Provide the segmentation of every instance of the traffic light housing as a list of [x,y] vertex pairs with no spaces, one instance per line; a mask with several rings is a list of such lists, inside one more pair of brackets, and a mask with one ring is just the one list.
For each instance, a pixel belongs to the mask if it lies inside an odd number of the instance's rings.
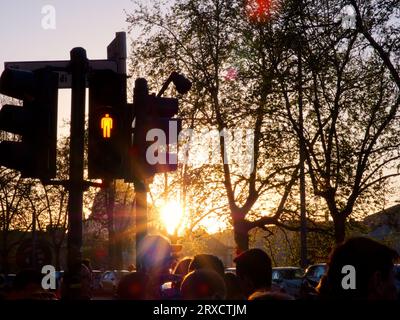
[[124,168],[127,155],[129,140],[129,119],[126,96],[126,75],[120,74],[110,70],[93,70],[89,76],[89,126],[88,149],[88,177],[91,179],[101,178],[102,179],[113,179],[124,178]]
[[0,141],[0,165],[20,171],[23,177],[46,179],[54,178],[56,174],[57,120],[58,88],[58,75],[46,68],[44,69],[29,71],[13,69],[4,69],[0,79],[0,93],[23,101],[23,105],[4,105],[0,111],[0,130],[21,136],[18,141]]
[[[170,146],[178,144],[178,136],[182,128],[182,120],[179,118],[175,118],[179,111],[179,104],[178,99],[172,98],[158,97],[151,95],[148,99],[149,116],[148,121],[148,133],[147,137],[149,141],[145,141],[148,145],[146,152],[146,156],[148,163],[152,166],[154,173],[160,173],[173,171],[177,170],[177,153],[170,152]],[[165,135],[165,141],[157,141],[159,134]],[[155,163],[150,162],[153,157],[155,161],[162,160]],[[152,130],[157,130],[153,133],[152,135]]]
[[140,78],[135,81],[133,112],[134,122],[133,136],[132,143],[129,149],[130,163],[127,180],[138,179],[143,180],[153,177],[156,173],[169,172],[177,169],[177,154],[168,152],[170,145],[177,144],[177,140],[181,127],[181,119],[173,118],[179,112],[179,106],[178,99],[160,97],[153,95],[149,95],[148,91],[147,80]]

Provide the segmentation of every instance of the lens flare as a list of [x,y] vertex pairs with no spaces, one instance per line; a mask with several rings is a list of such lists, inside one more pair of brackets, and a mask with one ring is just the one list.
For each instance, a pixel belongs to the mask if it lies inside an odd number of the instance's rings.
[[171,202],[166,203],[162,208],[160,213],[161,219],[168,233],[168,234],[172,235],[176,233],[181,225],[181,221],[183,217],[183,212],[182,208],[179,204],[179,203],[175,201],[171,201]]

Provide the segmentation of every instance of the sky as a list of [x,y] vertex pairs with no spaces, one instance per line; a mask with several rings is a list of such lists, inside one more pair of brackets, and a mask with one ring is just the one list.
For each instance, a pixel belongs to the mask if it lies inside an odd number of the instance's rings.
[[[89,59],[106,59],[107,55],[106,47],[114,38],[116,32],[127,31],[126,15],[125,11],[132,12],[135,4],[130,0],[5,0],[1,0],[0,7],[0,72],[4,71],[4,61],[68,60],[70,51],[73,47],[81,47],[85,48]],[[60,129],[63,119],[68,120],[70,112],[70,90],[59,90],[59,111],[58,116],[59,132],[64,133],[66,129]],[[54,19],[49,19],[49,13],[53,13],[54,8]],[[129,35],[128,37],[128,49],[129,47]]]

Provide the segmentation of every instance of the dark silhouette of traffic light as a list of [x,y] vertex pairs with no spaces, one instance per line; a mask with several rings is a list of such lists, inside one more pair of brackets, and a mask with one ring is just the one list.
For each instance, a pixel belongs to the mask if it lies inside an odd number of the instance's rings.
[[44,180],[54,178],[56,174],[57,121],[58,85],[58,75],[46,68],[35,71],[28,71],[12,69],[6,69],[2,74],[0,80],[0,93],[23,101],[23,106],[11,105],[4,105],[0,112],[0,130],[14,134],[20,135],[19,141],[1,141],[0,146],[0,165],[20,171],[23,177],[39,178]]
[[126,75],[120,74],[110,70],[93,70],[89,76],[89,121],[88,154],[88,174],[89,178],[113,179],[124,178],[124,168],[127,155],[130,134],[128,130],[128,120],[129,118],[126,97]]
[[178,144],[178,136],[182,128],[182,120],[178,118],[173,118],[178,114],[179,108],[178,98],[168,98],[152,96],[148,96],[148,103],[149,112],[148,123],[148,129],[146,137],[147,143],[146,158],[148,163],[152,166],[154,173],[160,173],[174,171],[177,169],[177,153],[170,152],[170,146]]
[[179,106],[178,99],[172,98],[164,98],[153,95],[149,95],[148,91],[147,80],[140,78],[135,81],[133,112],[134,124],[132,144],[129,150],[130,162],[127,177],[128,180],[137,179],[144,180],[150,178],[157,173],[173,171],[177,169],[177,154],[168,152],[170,145],[177,144],[177,140],[181,127],[181,119],[173,118],[179,112]]

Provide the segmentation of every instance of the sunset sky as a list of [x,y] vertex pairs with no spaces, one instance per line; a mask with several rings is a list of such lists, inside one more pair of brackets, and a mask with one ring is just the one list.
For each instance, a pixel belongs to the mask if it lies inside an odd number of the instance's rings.
[[[4,61],[58,60],[68,60],[70,50],[75,47],[85,47],[89,59],[106,59],[106,47],[111,42],[118,31],[127,31],[126,15],[124,10],[131,12],[134,5],[131,0],[87,0],[83,1],[73,0],[2,0],[0,14],[0,41],[1,45],[0,56],[0,73],[4,68]],[[59,94],[59,126],[63,119],[68,119],[70,111],[69,90],[61,90]],[[45,16],[42,12],[42,8],[48,4],[55,8],[56,23],[55,28],[45,30],[42,26],[42,21]]]

